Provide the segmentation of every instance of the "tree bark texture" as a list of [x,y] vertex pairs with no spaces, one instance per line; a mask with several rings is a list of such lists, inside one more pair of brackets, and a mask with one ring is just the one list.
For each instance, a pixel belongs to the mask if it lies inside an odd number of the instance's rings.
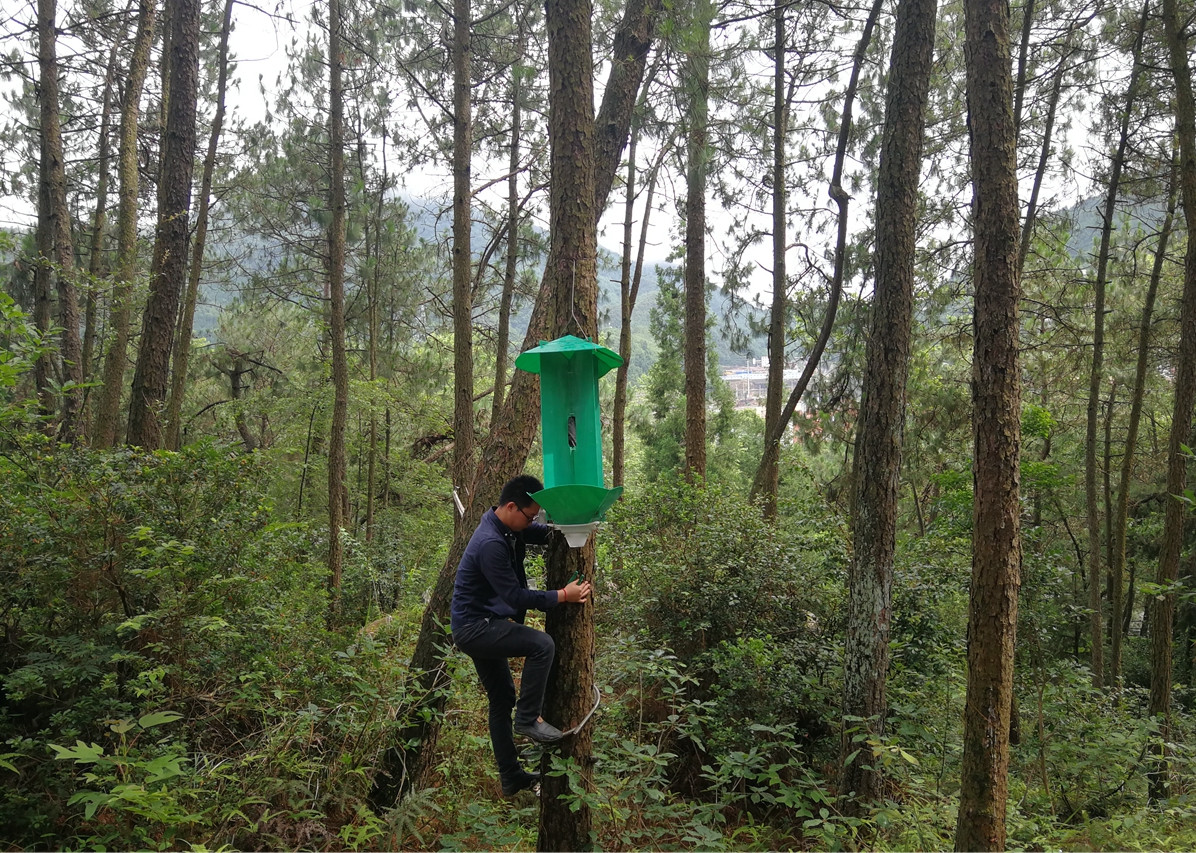
[[685,469],[687,477],[704,478],[706,471],[706,327],[707,323],[705,246],[708,163],[710,60],[710,27],[714,12],[709,0],[691,0],[692,16],[686,36],[686,52],[682,73],[687,107],[686,160],[685,247],[684,281],[685,293],[684,393],[685,397]]
[[189,218],[196,143],[200,0],[170,0],[169,92],[159,193],[159,209],[151,269],[149,295],[143,318],[141,338],[132,386],[127,444],[158,450],[162,440],[160,409],[166,401],[170,357],[182,285],[185,280],[189,240]]
[[959,812],[955,850],[1004,850],[1009,751],[1009,728],[1021,553],[1019,527],[1020,400],[1018,298],[1019,206],[1009,31],[1009,7],[1003,0],[965,0],[965,58],[973,185],[974,261],[974,307],[973,400],[974,470],[973,557],[968,626],[968,668]]
[[[471,163],[472,154],[471,49],[470,0],[453,0],[454,29],[452,50],[454,102],[453,194],[453,248],[454,409],[453,414],[454,445],[452,469],[453,483],[464,493],[461,500],[467,500],[474,463],[473,358],[472,334]],[[455,513],[455,536],[466,535],[467,518]]]
[[[1196,389],[1196,104],[1193,93],[1187,41],[1176,0],[1163,0],[1163,17],[1171,68],[1175,81],[1176,132],[1179,146],[1179,178],[1188,239],[1186,251],[1172,422],[1168,449],[1167,494],[1163,534],[1156,580],[1161,585],[1173,585],[1178,578],[1186,515],[1191,509],[1180,500],[1187,485],[1187,460],[1182,448],[1189,440]],[[1156,598],[1151,618],[1151,688],[1149,712],[1160,721],[1163,742],[1170,736],[1173,633],[1176,596],[1173,590]],[[1165,754],[1161,751],[1150,773],[1149,794],[1153,802],[1167,797],[1169,774]]]
[[[787,320],[788,286],[786,266],[787,226],[786,140],[788,129],[788,105],[785,92],[786,18],[788,3],[778,0],[773,9],[774,40],[773,57],[773,72],[772,253],[772,296],[767,343],[769,360],[765,402],[764,431],[767,436],[775,430],[780,417],[784,398],[785,334]],[[777,453],[764,453],[761,463],[761,494],[765,518],[776,520],[779,485],[779,447]]]
[[[108,207],[111,182],[111,148],[113,99],[119,52],[123,37],[117,37],[113,41],[106,66],[104,86],[101,98],[101,113],[97,153],[97,175],[94,213],[92,219],[88,250],[88,282],[86,286],[84,329],[82,344],[82,372],[85,381],[91,379],[93,371],[94,348],[97,336],[97,301],[96,284],[105,273],[104,254],[103,248],[108,224]],[[86,404],[81,423],[86,423]],[[90,401],[90,391],[85,398]]]
[[328,482],[330,619],[338,612],[343,560],[342,530],[347,525],[348,509],[346,442],[349,385],[346,346],[345,301],[346,210],[344,147],[344,114],[342,12],[340,0],[328,0],[329,133],[329,206],[331,213],[327,237],[327,272],[329,300],[329,323],[334,397],[329,440]]
[[228,71],[228,45],[232,22],[233,0],[226,0],[219,40],[217,56],[217,85],[215,109],[202,171],[195,231],[187,284],[174,350],[171,383],[165,422],[165,447],[176,451],[181,446],[181,424],[182,406],[186,388],[195,312],[202,269],[210,211],[213,179],[225,112]]
[[644,75],[648,53],[655,36],[656,26],[663,7],[663,0],[626,0],[622,19],[613,39],[611,55],[611,67],[603,90],[604,94],[595,122],[596,137],[595,196],[600,211],[609,196],[624,148],[627,144],[638,92]]
[[851,737],[853,727],[872,738],[884,733],[893,577],[904,419],[912,333],[918,191],[935,31],[937,0],[902,0],[897,10],[876,201],[876,275],[854,464],[853,555],[850,567],[844,685],[844,723],[842,792],[856,792],[852,805],[880,798],[883,780],[866,741]]
[[83,397],[83,374],[80,320],[70,214],[67,203],[65,165],[60,117],[56,24],[56,0],[38,0],[37,11],[39,77],[38,86],[42,143],[40,173],[45,190],[38,196],[48,207],[44,221],[49,230],[48,239],[42,244],[52,247],[41,263],[52,262],[57,286],[62,368],[62,381],[74,385],[63,390],[58,426],[58,438],[72,443],[78,438]]
[[92,435],[93,447],[109,448],[116,444],[125,371],[127,367],[132,309],[132,284],[136,274],[136,250],[139,183],[137,140],[140,121],[140,100],[149,67],[150,53],[157,14],[154,0],[139,0],[138,21],[125,81],[117,159],[118,203],[116,227],[117,243],[110,311],[112,335],[104,360],[101,386],[95,412]]
[[[555,303],[549,337],[556,338],[566,334],[597,339],[597,222],[599,214],[595,201],[596,153],[591,22],[593,10],[591,0],[550,0],[545,4],[548,41],[550,174],[550,262],[556,265]],[[544,717],[564,730],[582,719],[593,695],[595,643],[593,605],[556,607],[546,613],[546,629],[556,644],[556,658],[544,705]],[[570,792],[569,776],[553,776],[545,772],[542,779],[538,850],[575,851],[591,849],[592,814],[584,800],[573,810],[563,797]],[[575,571],[594,581],[594,546],[592,540],[583,548],[573,549],[559,533],[553,535],[546,557],[546,588],[563,588]],[[575,762],[587,786],[593,764],[591,729],[585,728],[559,747],[562,756]],[[547,755],[542,770],[549,770]]]

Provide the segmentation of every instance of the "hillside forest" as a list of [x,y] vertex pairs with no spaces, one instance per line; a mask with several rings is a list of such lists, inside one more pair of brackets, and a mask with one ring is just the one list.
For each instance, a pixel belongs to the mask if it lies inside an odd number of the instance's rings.
[[[1196,379],[1196,114],[1191,75],[1195,6],[1188,0],[913,0],[801,3],[742,0],[278,0],[5,0],[0,25],[0,840],[3,850],[996,850],[1196,848],[1196,496],[1189,485]],[[486,695],[447,627],[453,580],[468,538],[511,476],[542,473],[540,376],[514,366],[518,354],[566,334],[601,343],[623,360],[599,381],[604,481],[625,491],[582,548],[556,534],[528,557],[531,586],[555,591],[579,573],[594,584],[593,602],[530,616],[556,643],[544,718],[576,732],[554,747],[522,746],[524,763],[543,772],[539,791],[503,797],[488,736]]]

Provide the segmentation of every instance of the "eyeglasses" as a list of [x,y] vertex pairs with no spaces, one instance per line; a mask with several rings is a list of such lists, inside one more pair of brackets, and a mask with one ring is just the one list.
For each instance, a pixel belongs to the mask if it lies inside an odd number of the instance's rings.
[[527,519],[529,523],[534,522],[537,518],[539,514],[538,512],[531,515],[529,515],[525,512],[523,508],[518,508],[520,513]]

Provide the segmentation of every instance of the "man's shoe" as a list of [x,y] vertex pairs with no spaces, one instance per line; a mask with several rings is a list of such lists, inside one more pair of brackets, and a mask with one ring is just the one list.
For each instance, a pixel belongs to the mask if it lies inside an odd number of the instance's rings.
[[515,782],[502,781],[502,792],[504,797],[510,798],[525,790],[531,789],[535,795],[539,796],[539,786],[541,778],[540,772],[525,773]]
[[558,741],[564,737],[563,732],[540,719],[531,724],[514,724],[514,732],[525,736],[538,743],[546,744]]

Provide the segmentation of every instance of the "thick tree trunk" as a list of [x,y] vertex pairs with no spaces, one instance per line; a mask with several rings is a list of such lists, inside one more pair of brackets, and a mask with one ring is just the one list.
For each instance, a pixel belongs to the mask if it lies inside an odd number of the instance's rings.
[[955,850],[1004,850],[1009,750],[1009,728],[1021,553],[1019,527],[1020,390],[1018,300],[1019,204],[1009,36],[1009,7],[1003,0],[965,0],[965,50],[973,187],[975,306],[973,372],[974,492],[973,559],[968,628],[968,671],[959,813]]
[[116,443],[131,324],[132,283],[136,273],[136,250],[139,180],[137,143],[141,94],[148,71],[156,12],[154,0],[140,0],[138,12],[138,23],[127,71],[122,108],[117,171],[118,182],[117,243],[111,311],[112,338],[105,356],[100,394],[95,409],[92,442],[97,448],[110,448]]
[[897,10],[876,201],[876,275],[854,465],[853,525],[853,556],[850,569],[844,684],[844,719],[842,792],[856,792],[848,808],[879,799],[882,793],[881,769],[865,741],[852,736],[853,730],[871,739],[884,733],[892,590],[907,379],[912,337],[917,215],[924,129],[935,34],[936,0],[902,0]]
[[342,27],[342,12],[340,0],[328,0],[329,117],[328,122],[330,168],[329,207],[331,214],[327,237],[327,272],[329,300],[330,339],[334,396],[329,442],[328,481],[330,621],[338,614],[343,558],[342,531],[348,523],[348,507],[347,470],[345,440],[348,410],[348,375],[345,320],[345,271],[346,211],[344,148],[344,109]]
[[[549,126],[551,176],[549,263],[556,267],[555,304],[549,338],[570,334],[593,340],[597,338],[597,222],[599,213],[595,200],[595,131],[591,21],[593,12],[591,0],[548,0],[546,7],[549,71],[551,84]],[[546,629],[556,644],[556,658],[544,705],[544,717],[564,730],[582,720],[593,694],[595,644],[593,606],[557,607],[546,613]],[[573,793],[568,776],[543,775],[538,849],[548,851],[590,850],[593,815],[584,799],[572,809],[565,795]],[[563,588],[576,571],[594,581],[594,541],[581,549],[569,548],[560,534],[553,535],[546,557],[546,588]],[[593,763],[591,729],[584,728],[560,747],[561,753],[577,763],[583,784],[588,786]]]
[[[1191,509],[1177,497],[1184,494],[1187,482],[1187,458],[1183,447],[1189,440],[1196,390],[1196,105],[1194,101],[1187,43],[1176,0],[1163,0],[1163,17],[1171,68],[1175,81],[1176,132],[1180,154],[1179,177],[1188,238],[1181,309],[1179,350],[1177,355],[1173,414],[1168,452],[1167,495],[1163,535],[1156,580],[1161,585],[1170,586],[1178,579],[1186,515]],[[1156,597],[1151,619],[1151,690],[1149,712],[1159,721],[1161,740],[1165,743],[1170,736],[1173,630],[1176,596],[1174,590]],[[1160,751],[1149,775],[1149,796],[1153,802],[1167,797],[1169,789],[1169,772],[1165,752]]]
[[56,0],[37,0],[38,53],[40,77],[38,83],[42,144],[41,180],[45,188],[40,198],[48,207],[44,221],[49,230],[49,238],[44,244],[53,248],[43,261],[52,260],[57,285],[63,384],[72,383],[63,389],[57,434],[62,441],[73,442],[78,438],[81,426],[80,420],[83,398],[83,374],[80,320],[70,216],[67,204],[65,164],[60,123],[56,25]]
[[151,449],[160,448],[162,439],[160,411],[166,400],[170,359],[182,284],[186,277],[189,236],[189,217],[196,142],[200,0],[171,0],[171,31],[169,53],[169,93],[162,172],[159,189],[159,209],[151,272],[149,296],[143,317],[142,332],[132,386],[127,444]]
[[165,421],[165,448],[173,450],[179,449],[181,441],[181,423],[182,405],[186,388],[195,312],[209,220],[213,178],[225,111],[228,69],[228,45],[232,19],[233,0],[226,0],[216,60],[218,64],[217,75],[216,107],[203,166],[194,239],[186,293],[183,302],[182,313],[174,347],[172,377]]

